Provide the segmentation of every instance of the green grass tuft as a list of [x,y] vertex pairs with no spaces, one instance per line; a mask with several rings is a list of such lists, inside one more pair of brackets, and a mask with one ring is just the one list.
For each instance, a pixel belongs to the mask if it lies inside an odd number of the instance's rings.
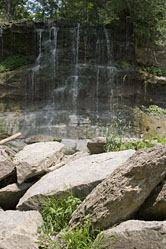
[[81,202],[80,199],[76,198],[71,194],[66,198],[61,198],[51,197],[47,197],[43,203],[43,208],[41,212],[44,221],[43,230],[43,231],[48,234],[56,234],[63,229],[68,226],[68,223],[70,219],[72,214]]
[[[81,202],[81,200],[75,197],[70,193],[68,197],[65,198],[47,197],[42,203],[43,208],[41,212],[44,222],[44,223],[40,229],[39,233],[40,235],[39,240],[37,243],[41,249],[57,249],[61,248],[72,249],[90,249],[95,239],[97,234],[99,231],[94,230],[88,221],[85,225],[80,225],[73,228],[69,228],[68,224],[72,214]],[[59,237],[58,241],[54,239],[57,233]],[[94,247],[94,249],[99,249],[99,247]],[[60,230],[62,232],[59,234]]]

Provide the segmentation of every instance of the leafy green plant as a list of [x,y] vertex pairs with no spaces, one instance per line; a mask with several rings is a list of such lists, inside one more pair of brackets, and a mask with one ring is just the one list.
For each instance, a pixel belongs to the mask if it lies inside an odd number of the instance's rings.
[[160,67],[150,66],[141,66],[143,67],[139,67],[139,69],[150,74],[160,76],[166,76],[166,69],[158,68]]
[[[43,208],[41,212],[44,222],[43,226],[40,229],[40,234],[39,241],[36,243],[43,249],[58,248],[62,248],[62,244],[65,245],[63,248],[74,249],[90,249],[95,239],[98,232],[91,225],[88,221],[85,225],[81,225],[71,228],[68,225],[68,223],[74,210],[76,209],[81,202],[78,198],[75,197],[70,193],[68,197],[64,198],[60,198],[50,197],[46,198],[43,202]],[[56,241],[55,237],[57,233],[59,238]],[[99,249],[99,247],[94,247],[94,249]],[[62,232],[59,234],[60,230]]]
[[33,62],[34,60],[34,56],[28,56],[20,55],[16,55],[14,56],[10,56],[5,59],[1,64],[0,62],[0,73],[7,72],[18,68],[22,66]]
[[107,142],[105,147],[105,151],[107,152],[112,151],[120,151],[125,150],[132,149],[139,150],[137,149],[147,148],[155,146],[156,142],[152,140],[142,140],[133,142],[133,141],[124,142],[122,137],[114,136],[110,137],[107,138]]
[[142,106],[143,111],[148,112],[150,114],[161,117],[161,116],[166,115],[166,110],[165,109],[160,107],[156,105],[151,105],[148,107]]
[[160,143],[166,145],[166,138],[157,136],[155,138],[159,144]]
[[158,143],[160,143],[166,145],[166,138],[158,136],[154,136],[150,134],[149,134],[142,139],[138,141],[132,141],[132,139],[127,142],[124,141],[122,137],[115,136],[109,137],[107,137],[107,142],[105,147],[105,151],[107,152],[112,151],[119,151],[131,149],[135,149],[136,150],[144,148],[149,148],[154,146]]

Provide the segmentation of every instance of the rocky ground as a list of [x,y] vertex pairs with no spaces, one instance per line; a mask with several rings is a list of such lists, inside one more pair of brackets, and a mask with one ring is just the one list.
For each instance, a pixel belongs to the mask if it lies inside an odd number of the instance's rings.
[[89,152],[84,142],[66,140],[62,141],[63,143],[52,141],[42,137],[42,139],[30,139],[26,142],[33,144],[27,144],[23,149],[16,153],[4,145],[0,147],[0,165],[1,169],[0,174],[0,224],[0,249],[34,249],[39,247],[35,242],[38,240],[38,229],[42,224],[42,218],[39,212],[41,209],[41,200],[48,196],[65,196],[71,189],[74,195],[84,200],[75,212],[74,212],[70,221],[70,226],[84,222],[87,217],[95,227],[106,231],[99,234],[94,243],[94,246],[100,244],[100,248],[123,249],[166,249],[166,225],[165,221],[166,217],[166,187],[165,183],[166,165],[166,146],[158,145],[152,148],[137,151],[133,150],[129,150],[117,152],[99,153],[103,151],[104,140],[102,138],[88,141]]

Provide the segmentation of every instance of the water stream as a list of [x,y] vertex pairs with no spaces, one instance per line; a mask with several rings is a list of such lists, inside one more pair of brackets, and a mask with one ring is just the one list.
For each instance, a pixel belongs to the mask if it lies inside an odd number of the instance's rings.
[[[86,27],[82,28],[81,24],[77,24],[69,29],[63,29],[57,25],[51,26],[47,29],[36,29],[38,45],[38,55],[35,64],[30,70],[30,77],[28,77],[28,85],[31,86],[28,90],[28,103],[32,101],[32,107],[39,105],[34,113],[32,122],[33,126],[37,126],[33,133],[57,134],[57,136],[64,137],[64,136],[77,138],[90,137],[94,135],[101,135],[103,132],[103,127],[107,128],[107,125],[116,113],[116,107],[121,104],[123,96],[121,94],[122,91],[117,76],[120,71],[114,64],[114,55],[112,52],[113,43],[110,39],[111,35],[111,31],[105,27],[96,32],[86,33]],[[119,48],[116,45],[116,58],[118,53],[124,54],[123,48],[120,44]]]

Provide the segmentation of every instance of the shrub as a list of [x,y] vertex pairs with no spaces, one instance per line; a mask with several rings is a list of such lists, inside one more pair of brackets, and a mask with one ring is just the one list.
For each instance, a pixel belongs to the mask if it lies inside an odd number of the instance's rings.
[[133,149],[137,150],[139,149],[152,147],[156,145],[157,143],[161,143],[165,145],[166,145],[166,138],[161,137],[157,136],[153,136],[149,134],[146,138],[139,141],[132,141],[132,139],[127,142],[125,142],[123,138],[118,136],[113,136],[107,137],[107,142],[105,147],[105,151],[107,152],[112,151],[120,151],[124,150]]
[[142,106],[142,110],[150,114],[161,117],[161,116],[166,115],[166,110],[165,109],[160,107],[156,105],[151,105],[148,107]]
[[28,56],[20,55],[16,55],[14,56],[10,56],[5,59],[1,64],[0,62],[0,73],[7,72],[18,68],[22,66],[33,62],[34,60],[34,56]]
[[158,68],[160,67],[150,66],[143,66],[139,68],[141,69],[140,70],[144,71],[150,74],[160,76],[166,76],[166,69]]

